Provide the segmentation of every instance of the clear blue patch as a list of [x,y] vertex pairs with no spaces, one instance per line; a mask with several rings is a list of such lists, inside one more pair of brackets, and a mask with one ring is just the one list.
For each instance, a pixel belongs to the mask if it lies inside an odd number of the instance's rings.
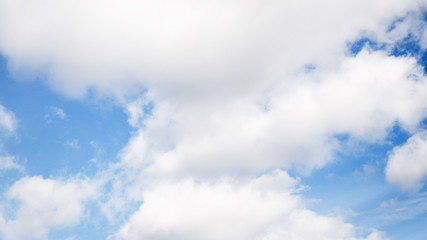
[[416,39],[410,34],[407,36],[401,41],[395,44],[390,53],[393,56],[399,57],[400,56],[418,56],[421,52],[421,48],[417,39]]
[[[357,214],[348,216],[349,221],[355,225],[362,228],[367,229],[375,227],[381,230],[388,230],[390,226],[382,223],[380,224],[373,219],[371,212],[378,208],[385,199],[389,199],[400,197],[402,193],[395,187],[386,182],[384,170],[386,166],[388,155],[394,147],[404,144],[410,136],[407,132],[403,130],[396,124],[390,131],[388,136],[383,144],[364,144],[356,145],[354,151],[346,151],[346,153],[337,153],[333,162],[322,168],[313,172],[311,175],[302,178],[302,184],[310,186],[309,190],[302,194],[309,199],[318,199],[322,201],[309,204],[309,207],[318,213],[327,215],[336,213],[340,214],[352,211]],[[333,136],[344,145],[351,144],[351,140],[348,134],[340,134]],[[397,224],[394,228],[400,228]],[[395,235],[389,234],[390,237]],[[421,231],[420,227],[417,231]]]
[[352,55],[357,55],[363,48],[368,47],[371,49],[376,50],[381,50],[385,49],[385,45],[381,43],[376,42],[368,38],[362,38],[356,41],[347,43],[347,47]]
[[[0,94],[0,103],[13,112],[18,120],[18,125],[16,137],[5,142],[5,148],[9,154],[16,156],[19,163],[25,166],[26,173],[30,175],[41,175],[45,177],[67,174],[75,174],[81,172],[90,175],[96,174],[97,165],[117,160],[116,154],[128,141],[132,130],[127,123],[127,117],[121,109],[110,102],[84,102],[68,99],[52,93],[50,89],[39,81],[18,82],[11,78],[6,69],[6,60],[0,56],[0,77],[1,81]],[[58,107],[64,110],[67,116],[63,119],[53,116],[48,119],[46,115],[51,114],[51,107]],[[73,141],[77,143],[73,146]]]

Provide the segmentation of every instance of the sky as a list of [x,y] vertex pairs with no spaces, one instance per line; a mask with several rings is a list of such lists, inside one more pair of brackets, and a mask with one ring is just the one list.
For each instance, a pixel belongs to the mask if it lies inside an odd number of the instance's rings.
[[11,240],[42,239],[173,240],[425,240],[427,232],[427,1],[423,0],[305,0],[297,1],[259,0],[197,1],[73,0],[0,0],[0,239]]

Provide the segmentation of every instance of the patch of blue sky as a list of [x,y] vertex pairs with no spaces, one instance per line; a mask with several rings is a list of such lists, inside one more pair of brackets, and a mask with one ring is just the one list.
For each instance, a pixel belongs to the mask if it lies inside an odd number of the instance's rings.
[[427,197],[425,186],[420,193],[403,194],[389,198],[386,198],[375,208],[361,212],[359,216],[354,217],[351,221],[364,225],[368,225],[386,231],[388,236],[392,239],[425,239],[425,232],[423,232],[427,223]]
[[394,45],[391,51],[391,55],[396,56],[418,56],[423,52],[421,47],[417,38],[415,38],[410,32],[405,38],[398,42]]
[[[24,166],[28,175],[41,175],[45,177],[67,174],[75,174],[80,172],[90,175],[95,174],[97,170],[96,165],[117,160],[117,154],[121,148],[125,146],[131,134],[132,129],[127,123],[127,117],[123,110],[111,102],[98,102],[94,100],[88,103],[75,100],[71,100],[54,93],[40,81],[17,81],[8,74],[5,59],[0,57],[0,76],[2,83],[0,90],[0,103],[13,112],[18,120],[18,126],[15,136],[4,143],[5,147],[10,154],[15,156],[18,163]],[[52,108],[61,109],[66,115],[65,117],[57,116],[52,112]]]
[[[122,109],[114,103],[97,99],[83,101],[64,98],[58,94],[53,93],[42,81],[18,81],[8,74],[6,58],[0,56],[0,103],[8,109],[13,112],[18,122],[18,127],[14,135],[4,139],[3,144],[8,154],[14,156],[17,162],[23,166],[23,170],[0,170],[0,191],[4,192],[18,179],[23,176],[41,175],[45,178],[52,177],[72,176],[78,174],[84,174],[88,176],[94,176],[110,163],[118,161],[117,155],[126,144],[131,135],[133,130],[127,122],[127,116]],[[100,211],[99,203],[91,203],[87,208],[89,212],[85,213],[82,221],[77,227],[62,229],[53,229],[49,233],[49,239],[66,239],[70,237],[74,240],[79,239],[105,239],[116,230]],[[13,219],[13,211],[6,211],[2,212],[10,219]],[[149,113],[152,109],[154,104],[149,104],[143,109]],[[57,109],[62,110],[65,115],[58,114]],[[132,210],[136,210],[140,203],[136,203]],[[10,201],[3,204],[15,204],[15,201]],[[104,187],[104,191],[109,191],[108,187]],[[17,209],[11,206],[7,209]]]
[[347,43],[347,47],[351,54],[353,55],[357,55],[362,49],[367,48],[374,50],[384,50],[386,46],[385,44],[377,42],[371,39],[365,37],[357,40],[356,41]]
[[[384,170],[386,166],[388,156],[394,147],[404,144],[410,136],[409,132],[404,131],[396,124],[390,131],[384,142],[374,144],[360,143],[351,146],[356,150],[345,151],[345,153],[337,153],[333,162],[309,175],[302,178],[302,184],[311,187],[302,194],[307,198],[312,200],[307,202],[310,208],[319,213],[324,214],[341,214],[352,223],[356,226],[367,229],[373,227],[377,228],[378,230],[387,232],[387,236],[393,239],[401,239],[398,234],[409,231],[405,222],[410,221],[418,221],[413,219],[398,218],[391,222],[377,221],[378,216],[385,215],[379,210],[381,206],[386,200],[397,199],[404,201],[409,201],[418,197],[418,194],[412,194],[401,192],[400,190],[386,182]],[[344,146],[351,141],[348,135],[343,134],[335,136]],[[427,208],[419,208],[418,215],[423,216],[427,215]],[[419,235],[411,233],[412,239],[424,239]],[[420,190],[421,194],[427,191],[426,187]],[[416,230],[422,232],[423,227]],[[427,205],[425,198],[423,203]],[[420,219],[427,223],[425,219]]]
[[[420,39],[413,34],[409,32],[404,38],[396,43],[392,46],[388,46],[384,43],[376,41],[367,37],[363,37],[352,42],[347,43],[347,47],[351,55],[357,55],[362,49],[367,48],[373,50],[384,50],[388,49],[390,55],[398,57],[401,56],[408,56],[415,57],[420,65],[425,67],[424,68],[425,73],[427,73],[427,50],[422,48],[420,45]],[[399,18],[392,22],[387,30],[389,32],[395,29],[397,24],[403,22],[406,18]],[[427,22],[427,12],[424,12],[423,16],[424,18],[424,22]],[[421,28],[420,31],[424,31]]]

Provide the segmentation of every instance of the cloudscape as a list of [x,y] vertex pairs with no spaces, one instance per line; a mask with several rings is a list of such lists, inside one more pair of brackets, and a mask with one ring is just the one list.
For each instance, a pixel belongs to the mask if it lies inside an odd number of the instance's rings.
[[208,0],[204,1],[98,0],[0,0],[0,239],[11,240],[39,239],[182,240],[426,240],[427,232],[427,0],[300,0]]

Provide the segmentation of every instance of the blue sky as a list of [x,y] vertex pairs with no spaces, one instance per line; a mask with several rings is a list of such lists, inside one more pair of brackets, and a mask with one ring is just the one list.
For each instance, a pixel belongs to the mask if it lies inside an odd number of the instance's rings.
[[163,1],[66,1],[58,2],[21,0],[12,2],[0,0],[0,239],[117,239],[126,240],[149,239],[225,239],[242,240],[315,239],[348,240],[425,239],[427,218],[427,42],[425,1],[349,1],[345,3],[330,1],[226,1],[187,2]]

